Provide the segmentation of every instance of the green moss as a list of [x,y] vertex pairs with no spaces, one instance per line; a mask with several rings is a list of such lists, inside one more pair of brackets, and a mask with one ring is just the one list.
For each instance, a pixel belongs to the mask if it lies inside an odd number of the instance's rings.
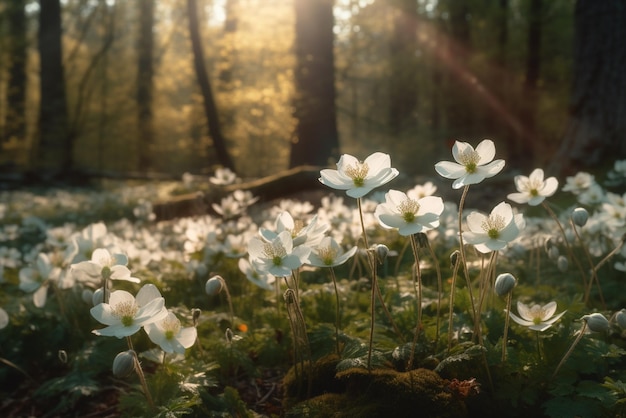
[[427,369],[418,369],[407,372],[399,372],[389,369],[377,369],[370,371],[363,368],[353,368],[337,373],[333,378],[345,383],[345,393],[320,394],[299,403],[291,408],[287,416],[367,417],[394,416],[394,417],[413,416],[419,411],[419,416],[438,417],[459,417],[468,416],[464,402],[452,393],[448,387],[449,382],[443,379],[436,373]]

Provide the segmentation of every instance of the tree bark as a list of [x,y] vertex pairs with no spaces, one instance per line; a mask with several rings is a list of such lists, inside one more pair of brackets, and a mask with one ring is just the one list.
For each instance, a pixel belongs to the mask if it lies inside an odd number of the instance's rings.
[[563,141],[552,160],[551,171],[560,174],[568,174],[579,170],[597,167],[602,164],[608,165],[617,159],[626,158],[626,117],[626,58],[626,4],[621,0],[577,0],[574,17],[575,23],[573,83],[569,109],[569,117]]
[[26,90],[27,78],[26,72],[27,54],[27,40],[26,36],[27,22],[25,8],[25,0],[9,0],[5,13],[7,17],[9,41],[9,53],[10,61],[8,73],[7,104],[7,109],[4,134],[1,139],[5,142],[14,138],[21,141],[25,138],[26,125],[25,116]]
[[68,117],[64,70],[62,58],[62,36],[61,7],[60,0],[40,0],[39,27],[38,38],[40,62],[40,111],[38,128],[39,132],[39,142],[36,157],[35,166],[43,177],[55,176],[73,169],[73,139],[69,136]]
[[333,26],[333,0],[295,0],[295,38],[296,66],[295,77],[296,91],[294,101],[294,113],[297,123],[291,146],[290,167],[305,165],[327,166],[331,160],[338,158],[339,148],[339,141],[337,129],[335,100],[336,94],[334,75]]
[[154,39],[153,35],[154,17],[154,0],[139,0],[139,33],[137,49],[138,55],[137,89],[138,131],[139,142],[138,169],[141,171],[149,171],[152,167],[151,154],[154,140],[153,107],[154,85]]
[[187,6],[189,29],[192,47],[194,62],[194,67],[199,86],[203,97],[204,110],[208,125],[209,133],[213,142],[213,147],[219,164],[235,172],[234,164],[227,149],[226,140],[222,133],[218,112],[210,82],[208,76],[204,59],[204,50],[202,46],[200,31],[197,15],[197,5],[196,0],[187,0]]

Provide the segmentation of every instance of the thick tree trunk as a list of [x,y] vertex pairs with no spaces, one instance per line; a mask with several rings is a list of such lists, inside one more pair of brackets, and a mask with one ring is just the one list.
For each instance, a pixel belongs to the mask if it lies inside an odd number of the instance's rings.
[[297,124],[295,134],[292,141],[289,167],[312,165],[327,166],[331,159],[338,158],[339,142],[337,129],[335,99],[336,95],[334,79],[333,22],[333,0],[294,0],[296,22],[295,48],[297,61],[295,75],[296,93],[294,107]]
[[25,129],[26,125],[25,118],[26,88],[27,78],[26,74],[27,50],[25,0],[12,0],[8,2],[6,13],[9,33],[9,53],[10,61],[8,73],[7,104],[7,109],[4,134],[2,140],[7,141],[12,139],[23,140],[25,137]]
[[73,141],[69,134],[67,105],[64,70],[62,58],[62,45],[61,41],[62,33],[60,0],[40,0],[39,27],[38,37],[40,61],[40,91],[41,96],[39,122],[39,142],[36,157],[35,166],[43,177],[54,176],[69,171],[73,168]]
[[393,32],[390,47],[391,60],[390,87],[389,122],[392,134],[399,134],[406,129],[417,124],[416,110],[417,100],[417,60],[416,56],[417,44],[417,3],[413,0],[403,0],[394,2],[393,17]]
[[626,24],[626,3],[621,0],[577,0],[575,11],[574,67],[572,93],[570,101],[569,118],[564,138],[552,161],[551,171],[562,174],[571,173],[577,170],[594,168],[601,164],[608,165],[617,159],[626,158],[626,70]]
[[194,61],[194,67],[203,99],[205,115],[208,123],[209,133],[212,139],[215,153],[219,164],[234,171],[236,170],[227,149],[226,141],[222,133],[221,126],[213,93],[206,69],[204,58],[204,51],[202,45],[198,20],[197,17],[197,4],[195,0],[187,0],[187,6],[189,29],[192,46]]
[[151,155],[154,138],[153,109],[154,83],[154,39],[153,35],[154,19],[154,0],[139,0],[139,33],[137,49],[138,55],[137,89],[138,131],[139,142],[138,169],[141,171],[149,171],[152,167]]

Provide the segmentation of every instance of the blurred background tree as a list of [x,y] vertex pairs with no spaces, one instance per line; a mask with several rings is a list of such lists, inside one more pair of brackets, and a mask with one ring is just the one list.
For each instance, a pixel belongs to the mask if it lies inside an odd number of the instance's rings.
[[[408,175],[433,175],[432,165],[441,158],[447,158],[454,139],[474,142],[491,137],[513,170],[523,171],[550,164],[556,173],[608,164],[617,158],[626,158],[623,111],[626,98],[624,62],[624,3],[619,0],[497,0],[192,0],[0,0],[0,169],[4,174],[29,171],[44,175],[64,173],[161,173],[179,177],[183,172],[210,173],[218,166],[232,166],[242,178],[266,175],[300,164],[331,164],[344,152],[363,157],[376,150],[391,153],[395,166]],[[207,84],[213,100],[207,111]]]

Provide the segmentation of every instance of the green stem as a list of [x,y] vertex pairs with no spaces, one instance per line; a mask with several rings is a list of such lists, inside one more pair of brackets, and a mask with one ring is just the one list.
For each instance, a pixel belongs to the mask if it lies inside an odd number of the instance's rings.
[[416,346],[422,326],[422,290],[421,271],[419,263],[419,254],[416,239],[413,233],[410,237],[410,241],[415,261],[413,273],[413,284],[416,295],[417,311],[417,319],[413,341],[408,365],[408,369],[411,370],[413,363],[415,350]]
[[504,363],[506,360],[507,349],[508,335],[508,331],[510,320],[510,313],[512,301],[512,292],[507,293],[506,310],[505,324],[504,328],[502,346],[502,362]]
[[135,370],[139,378],[144,394],[149,405],[151,409],[155,409],[155,405],[147,384],[146,379],[136,352],[133,347],[132,341],[130,336],[126,337],[129,349],[132,353],[134,358]]
[[591,277],[587,287],[585,291],[584,298],[584,304],[587,305],[589,300],[590,294],[594,283],[596,283],[598,290],[599,296],[604,309],[606,310],[606,306],[602,291],[598,277],[591,256],[580,235],[572,219],[570,217],[570,224],[573,230],[576,237],[580,243],[591,269]]
[[468,270],[466,257],[465,252],[463,236],[462,231],[462,215],[466,198],[470,186],[466,185],[463,190],[459,205],[458,226],[459,233],[460,251],[461,260],[464,270],[465,277],[467,282],[467,286],[469,294],[469,298],[471,303],[472,312],[472,316],[476,321],[476,316],[477,314],[473,296],[471,281]]
[[[441,305],[443,288],[441,270],[435,253],[428,240],[428,247],[429,251],[434,263],[437,277],[438,295],[437,307],[436,330],[435,340],[438,344],[439,338],[440,327],[441,313]],[[437,343],[434,348],[437,349]]]
[[336,345],[337,355],[341,355],[340,354],[339,329],[341,328],[340,309],[340,300],[338,290],[336,275],[335,275],[333,267],[330,267],[330,272],[334,287],[335,292],[336,304],[336,316],[335,331]]
[[455,261],[453,268],[453,273],[451,283],[450,295],[449,300],[449,310],[448,333],[448,354],[450,353],[451,349],[453,333],[453,319],[454,301],[455,293],[456,281],[458,274],[458,270],[460,265],[460,261],[457,257],[456,263]]
[[552,379],[556,376],[558,372],[567,359],[571,354],[576,345],[577,345],[582,338],[585,332],[587,324],[583,319],[583,324],[582,326],[579,334],[559,363],[557,367],[552,375]]
[[586,288],[587,286],[586,274],[585,274],[584,270],[577,257],[575,257],[572,249],[569,243],[564,229],[557,216],[554,212],[544,200],[541,204],[544,208],[556,223],[563,237],[565,246],[569,256],[571,260],[573,260],[580,272],[583,282],[583,287]]

